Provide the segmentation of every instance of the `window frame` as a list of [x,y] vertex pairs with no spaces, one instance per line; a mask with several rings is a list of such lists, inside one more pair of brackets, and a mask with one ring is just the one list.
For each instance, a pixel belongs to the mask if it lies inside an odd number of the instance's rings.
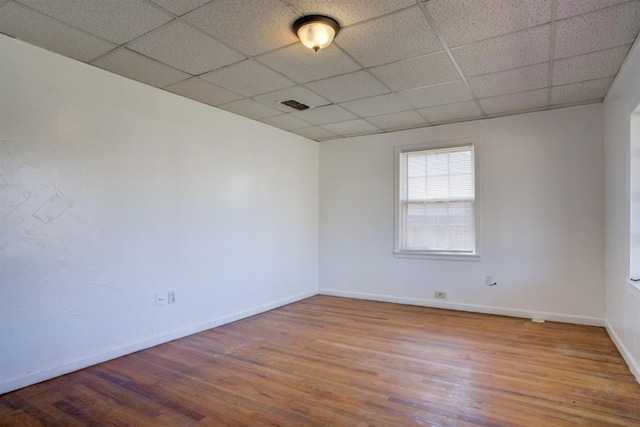
[[639,238],[633,233],[640,228],[640,219],[637,210],[639,210],[637,198],[640,197],[640,180],[637,178],[640,173],[636,151],[640,148],[640,104],[630,115],[629,141],[628,150],[628,174],[627,179],[628,189],[627,193],[628,199],[629,227],[629,265],[627,275],[627,283],[640,292],[640,282],[636,281],[640,276],[640,261],[637,259],[640,254],[640,244],[633,241]]
[[[428,142],[417,144],[398,146],[394,147],[394,219],[393,224],[394,230],[393,255],[397,258],[425,259],[455,261],[480,261],[481,233],[482,226],[481,217],[481,202],[480,161],[481,157],[479,147],[480,138],[466,138],[460,139]],[[455,148],[466,146],[473,146],[474,204],[474,252],[462,252],[427,250],[407,250],[401,248],[402,204],[400,199],[401,195],[400,187],[401,181],[401,167],[400,162],[402,154],[410,152]]]

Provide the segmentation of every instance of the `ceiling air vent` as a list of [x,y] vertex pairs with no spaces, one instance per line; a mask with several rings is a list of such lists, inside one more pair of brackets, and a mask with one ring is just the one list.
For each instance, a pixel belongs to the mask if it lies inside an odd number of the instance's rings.
[[309,109],[310,107],[297,101],[293,100],[287,100],[285,101],[281,101],[280,103],[294,109],[302,111],[303,110]]

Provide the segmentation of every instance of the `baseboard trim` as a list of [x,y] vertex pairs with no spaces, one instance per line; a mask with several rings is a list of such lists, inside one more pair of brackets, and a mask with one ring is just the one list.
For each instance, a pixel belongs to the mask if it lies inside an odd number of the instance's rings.
[[345,291],[330,289],[320,289],[318,294],[325,295],[343,297],[404,304],[437,308],[481,313],[526,318],[538,318],[550,321],[604,327],[605,325],[604,319],[592,317],[528,310],[514,309],[501,307],[480,305],[442,301],[387,295]]
[[0,394],[6,393],[15,390],[98,364],[110,360],[152,347],[177,339],[261,313],[316,295],[318,291],[312,290],[255,307],[250,309],[214,319],[203,323],[187,327],[148,339],[116,348],[112,348],[98,354],[83,358],[48,369],[19,377],[0,383]]
[[640,367],[616,332],[612,326],[607,320],[606,325],[606,329],[611,339],[627,364],[631,372],[634,376],[637,382],[640,383]]

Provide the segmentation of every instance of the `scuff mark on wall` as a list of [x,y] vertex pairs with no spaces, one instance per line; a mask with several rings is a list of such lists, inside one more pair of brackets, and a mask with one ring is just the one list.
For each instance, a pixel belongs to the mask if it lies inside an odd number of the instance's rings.
[[62,92],[63,90],[63,88],[61,86],[57,85],[52,85],[48,87],[48,90],[55,95],[56,95]]
[[33,215],[36,218],[45,224],[50,222],[69,210],[72,206],[72,204],[58,192],[57,192],[48,199]]
[[3,189],[0,193],[0,217],[6,218],[18,209],[31,198],[32,194],[31,191],[26,191],[14,186],[10,186]]
[[49,236],[45,233],[32,228],[21,228],[16,230],[19,238],[33,248],[39,250],[43,248],[47,243]]
[[90,282],[87,284],[100,286],[104,287],[120,291],[120,292],[124,292],[124,290],[115,286],[110,285],[103,283],[94,282]]
[[67,214],[80,222],[85,225],[87,225],[87,223],[82,219],[78,216],[70,212],[67,212]]
[[84,316],[84,314],[80,312],[76,311],[76,307],[63,307],[60,303],[58,306],[58,310],[66,315],[73,316]]
[[13,161],[15,159],[14,158],[8,146],[8,143],[11,143],[16,141],[13,139],[3,139],[1,140],[0,141],[0,146],[6,154],[8,156],[7,158]]

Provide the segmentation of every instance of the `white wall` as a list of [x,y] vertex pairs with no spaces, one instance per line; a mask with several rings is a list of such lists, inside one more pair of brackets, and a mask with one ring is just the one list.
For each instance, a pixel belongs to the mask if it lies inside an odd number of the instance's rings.
[[637,378],[640,382],[640,290],[628,283],[629,265],[629,179],[630,115],[640,103],[640,44],[636,42],[605,100],[605,163],[606,199],[606,319],[609,332]]
[[[93,68],[0,35],[0,393],[24,385],[317,293],[318,203],[318,147],[316,142]],[[154,292],[175,290],[177,304],[155,307]]]
[[[604,229],[603,114],[601,105],[586,106],[378,135],[323,142],[320,147],[320,293],[331,294],[486,312],[590,324],[604,324]],[[481,262],[393,258],[393,154],[395,146],[469,137],[476,138],[480,178],[482,225]],[[494,288],[485,286],[485,273],[491,274],[498,283]],[[432,298],[436,289],[448,292],[446,300]]]

